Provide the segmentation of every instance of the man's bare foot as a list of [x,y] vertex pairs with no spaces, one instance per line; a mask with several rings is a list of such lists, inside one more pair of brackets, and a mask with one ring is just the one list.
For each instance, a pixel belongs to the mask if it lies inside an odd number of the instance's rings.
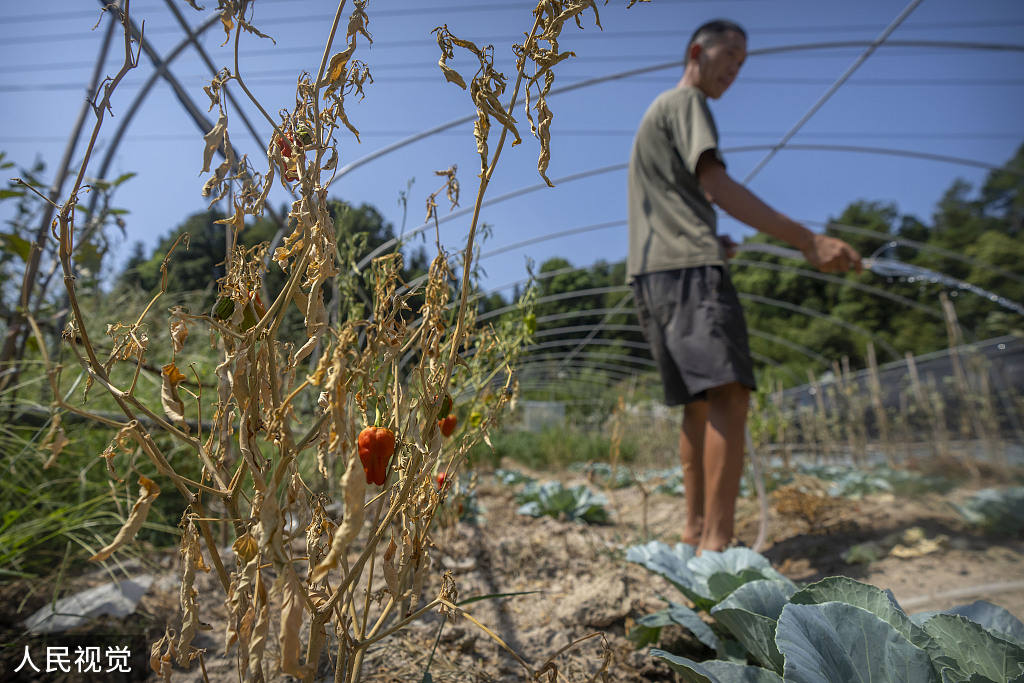
[[697,553],[698,555],[705,551],[723,552],[725,550],[730,547],[732,539],[730,538],[723,541],[716,539],[702,538],[699,544]]
[[695,547],[700,546],[702,538],[703,532],[702,526],[696,526],[692,528],[688,525],[685,525],[680,540],[683,544],[690,545]]

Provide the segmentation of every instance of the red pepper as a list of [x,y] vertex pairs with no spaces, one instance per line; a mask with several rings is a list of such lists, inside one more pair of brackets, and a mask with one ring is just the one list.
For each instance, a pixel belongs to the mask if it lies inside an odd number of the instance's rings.
[[285,158],[286,164],[281,169],[286,180],[291,181],[298,180],[297,168],[294,164],[290,163],[293,153],[292,145],[293,139],[290,133],[285,133],[285,137],[281,137],[275,138],[281,155]]
[[360,433],[358,437],[358,452],[363,467],[367,482],[380,486],[384,484],[390,467],[390,462],[395,450],[395,435],[390,429],[374,426],[367,426]]
[[438,424],[442,434],[445,437],[450,437],[454,432],[457,427],[458,419],[456,415],[450,415],[438,421]]
[[291,139],[290,135],[286,134],[288,140],[280,137],[276,139],[277,144],[281,153],[284,157],[288,158],[292,156],[292,149],[290,143]]

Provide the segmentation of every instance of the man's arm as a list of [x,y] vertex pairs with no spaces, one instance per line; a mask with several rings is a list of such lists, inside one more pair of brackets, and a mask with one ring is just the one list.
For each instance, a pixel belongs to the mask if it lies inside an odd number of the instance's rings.
[[857,251],[844,241],[813,232],[766,204],[748,189],[731,178],[722,164],[711,153],[705,152],[697,163],[697,174],[700,184],[710,199],[733,217],[759,231],[782,240],[800,250],[811,265],[823,272],[845,272],[851,269],[858,273],[862,272],[861,258]]

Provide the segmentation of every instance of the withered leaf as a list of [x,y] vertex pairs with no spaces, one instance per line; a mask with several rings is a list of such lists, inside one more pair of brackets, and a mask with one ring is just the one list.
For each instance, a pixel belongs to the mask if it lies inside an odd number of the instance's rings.
[[169,328],[172,344],[172,348],[175,354],[181,352],[188,337],[188,323],[185,317],[185,311],[179,306],[172,308],[169,324]]
[[353,44],[348,46],[345,50],[334,55],[331,59],[323,80],[318,85],[322,86],[339,84],[345,75],[348,62],[354,53],[356,46]]
[[447,82],[454,83],[464,90],[467,88],[465,81],[459,73],[445,63],[444,58],[441,58],[438,63],[445,77]]
[[277,581],[272,592],[281,592],[281,613],[279,629],[279,651],[281,655],[281,672],[301,680],[306,677],[307,667],[299,663],[299,654],[302,648],[300,640],[305,606],[305,590],[298,578],[292,571],[287,571]]
[[358,534],[363,524],[365,516],[364,505],[366,486],[366,478],[358,458],[350,457],[346,471],[341,480],[345,508],[343,520],[333,536],[329,553],[315,569],[312,579],[314,583],[322,582],[330,570],[338,566],[348,547]]
[[397,545],[393,537],[391,539],[383,557],[383,571],[386,585],[389,592],[396,602],[401,599],[399,566],[396,564],[395,558],[397,551]]
[[140,474],[139,479],[140,488],[138,498],[125,524],[120,530],[111,543],[89,558],[90,561],[99,561],[107,559],[114,551],[132,540],[146,520],[150,508],[156,498],[160,494],[160,490],[156,483]]
[[231,32],[234,28],[234,22],[232,12],[228,9],[224,9],[221,13],[220,17],[225,34],[225,39],[221,46],[225,45],[230,40]]
[[173,362],[163,366],[162,371],[161,401],[165,414],[176,423],[182,426],[187,434],[189,429],[184,417],[185,407],[183,402],[178,393],[177,386],[185,377]]
[[159,678],[166,683],[170,683],[173,671],[172,660],[176,653],[174,640],[171,629],[168,626],[163,637],[153,643],[150,652],[150,658],[149,663],[151,668]]
[[177,662],[186,669],[199,652],[192,644],[193,639],[200,626],[198,592],[194,586],[196,566],[202,564],[198,534],[191,519],[182,535],[180,551],[182,556],[183,569],[179,594],[179,603],[182,613],[182,625],[177,644]]
[[54,465],[58,457],[64,448],[69,442],[61,424],[61,418],[59,413],[53,415],[50,429],[39,446],[50,449],[51,454],[44,465],[44,469],[48,469]]
[[217,150],[224,144],[227,127],[227,118],[225,113],[221,111],[217,122],[204,137],[204,163],[201,173],[209,172],[212,159]]

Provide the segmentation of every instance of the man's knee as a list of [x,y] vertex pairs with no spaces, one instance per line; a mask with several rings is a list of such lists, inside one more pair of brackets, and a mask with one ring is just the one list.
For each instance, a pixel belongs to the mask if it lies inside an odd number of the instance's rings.
[[744,406],[748,405],[751,388],[737,382],[727,384],[707,390],[709,403],[730,404],[734,404],[738,403]]

